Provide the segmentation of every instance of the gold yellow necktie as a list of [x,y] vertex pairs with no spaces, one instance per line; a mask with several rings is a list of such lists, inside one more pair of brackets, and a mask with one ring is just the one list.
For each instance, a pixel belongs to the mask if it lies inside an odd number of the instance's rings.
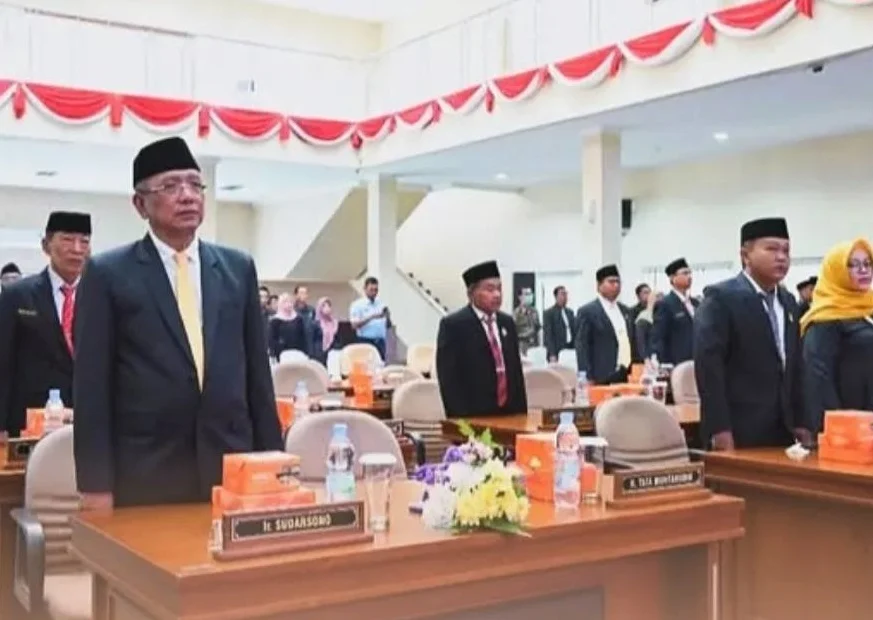
[[174,258],[177,266],[176,275],[176,295],[179,312],[192,354],[201,390],[203,385],[204,348],[202,330],[195,289],[191,277],[191,273],[188,258],[185,253],[177,253]]

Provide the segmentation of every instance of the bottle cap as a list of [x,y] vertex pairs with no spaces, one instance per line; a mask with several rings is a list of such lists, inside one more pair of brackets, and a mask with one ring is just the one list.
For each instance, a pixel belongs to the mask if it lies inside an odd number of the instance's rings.
[[347,432],[348,428],[346,423],[336,423],[333,427],[333,436],[336,437],[343,438],[347,437]]
[[577,375],[578,380],[579,379],[583,379],[587,380],[587,372],[585,371],[579,371]]
[[61,389],[53,388],[49,390],[49,400],[60,400],[60,390]]
[[560,415],[560,424],[562,425],[566,424],[570,425],[574,425],[575,416],[573,412],[562,412]]

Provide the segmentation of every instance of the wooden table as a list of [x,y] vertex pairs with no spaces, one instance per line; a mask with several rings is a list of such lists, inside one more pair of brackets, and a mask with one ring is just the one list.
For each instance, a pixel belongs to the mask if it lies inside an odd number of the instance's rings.
[[5,463],[5,444],[0,443],[2,454],[0,461],[0,620],[17,620],[26,617],[25,611],[20,605],[14,595],[13,587],[14,581],[14,562],[17,533],[16,526],[10,514],[11,509],[23,506],[24,490],[24,470],[6,470],[1,468]]
[[724,453],[707,453],[705,466],[707,479],[719,491],[746,499],[746,537],[736,544],[733,553],[725,553],[723,565],[724,601],[736,603],[725,609],[724,620],[746,620],[752,618],[771,620],[801,620],[827,618],[838,620],[868,620],[873,617],[873,481],[873,467],[819,461],[815,455],[802,462],[790,461],[781,449],[755,449]]
[[402,481],[394,487],[390,533],[378,535],[375,542],[223,563],[214,562],[206,551],[211,509],[205,505],[122,509],[112,514],[82,514],[72,523],[72,549],[95,574],[95,620],[245,620],[289,618],[296,620],[344,620],[351,618],[458,620],[520,620],[541,617],[570,617],[581,620],[713,620],[711,601],[715,591],[710,580],[722,543],[742,534],[742,500],[722,496],[650,508],[617,511],[585,506],[578,514],[557,515],[550,504],[534,504],[529,519],[532,538],[508,537],[486,532],[462,537],[425,529],[419,518],[408,513],[408,504],[422,492],[417,483]]
[[[479,417],[465,419],[478,434],[489,428],[494,439],[499,444],[514,449],[516,435],[520,434],[537,432],[540,428],[541,421],[536,412],[530,412],[526,414],[517,414]],[[672,405],[668,406],[680,423],[687,436],[691,434],[697,435],[700,418],[699,405]],[[452,443],[463,442],[464,438],[459,431],[456,419],[449,419],[442,422],[442,432],[445,439]],[[594,424],[580,429],[585,434],[594,434]]]

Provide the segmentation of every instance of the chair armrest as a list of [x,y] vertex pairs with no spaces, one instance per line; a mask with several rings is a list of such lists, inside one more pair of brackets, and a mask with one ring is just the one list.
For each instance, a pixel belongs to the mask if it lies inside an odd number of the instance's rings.
[[416,465],[420,466],[424,464],[426,460],[425,445],[421,436],[418,432],[408,431],[404,431],[403,436],[410,440],[413,444],[415,451],[416,461]]
[[35,617],[42,617],[44,605],[45,553],[45,535],[43,527],[34,514],[24,507],[11,510],[11,516],[15,522],[17,531],[14,564],[14,593],[16,598],[29,614]]

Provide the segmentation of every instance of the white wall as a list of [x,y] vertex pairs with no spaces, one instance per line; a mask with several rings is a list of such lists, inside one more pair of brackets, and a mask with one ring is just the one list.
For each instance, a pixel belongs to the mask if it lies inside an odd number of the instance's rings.
[[[723,277],[737,268],[739,228],[744,221],[763,216],[785,216],[789,222],[795,266],[788,278],[791,284],[817,271],[816,262],[832,244],[859,235],[873,236],[873,177],[870,173],[870,154],[873,150],[873,132],[689,164],[626,174],[624,195],[634,198],[633,228],[623,241],[623,264],[627,293],[650,266],[659,270],[674,257],[684,254],[692,264],[729,263],[708,270],[706,278],[698,277],[700,287],[710,279]],[[465,302],[459,273],[470,264],[493,257],[498,260],[508,282],[513,271],[583,271],[593,281],[594,264],[588,259],[586,237],[590,232],[582,213],[580,194],[576,180],[529,189],[525,196],[455,189],[430,194],[402,226],[398,238],[398,265],[405,271],[411,271],[452,308]]]
[[[92,248],[95,253],[129,242],[143,235],[146,227],[126,197],[94,194],[58,192],[7,188],[0,188],[0,241],[15,237],[15,243],[8,245],[0,242],[0,264],[14,260],[26,272],[32,272],[42,268],[46,263],[39,244],[49,212],[59,210],[81,211],[92,215]],[[252,214],[249,205],[234,203],[219,203],[217,222],[217,242],[250,252],[252,248]]]

